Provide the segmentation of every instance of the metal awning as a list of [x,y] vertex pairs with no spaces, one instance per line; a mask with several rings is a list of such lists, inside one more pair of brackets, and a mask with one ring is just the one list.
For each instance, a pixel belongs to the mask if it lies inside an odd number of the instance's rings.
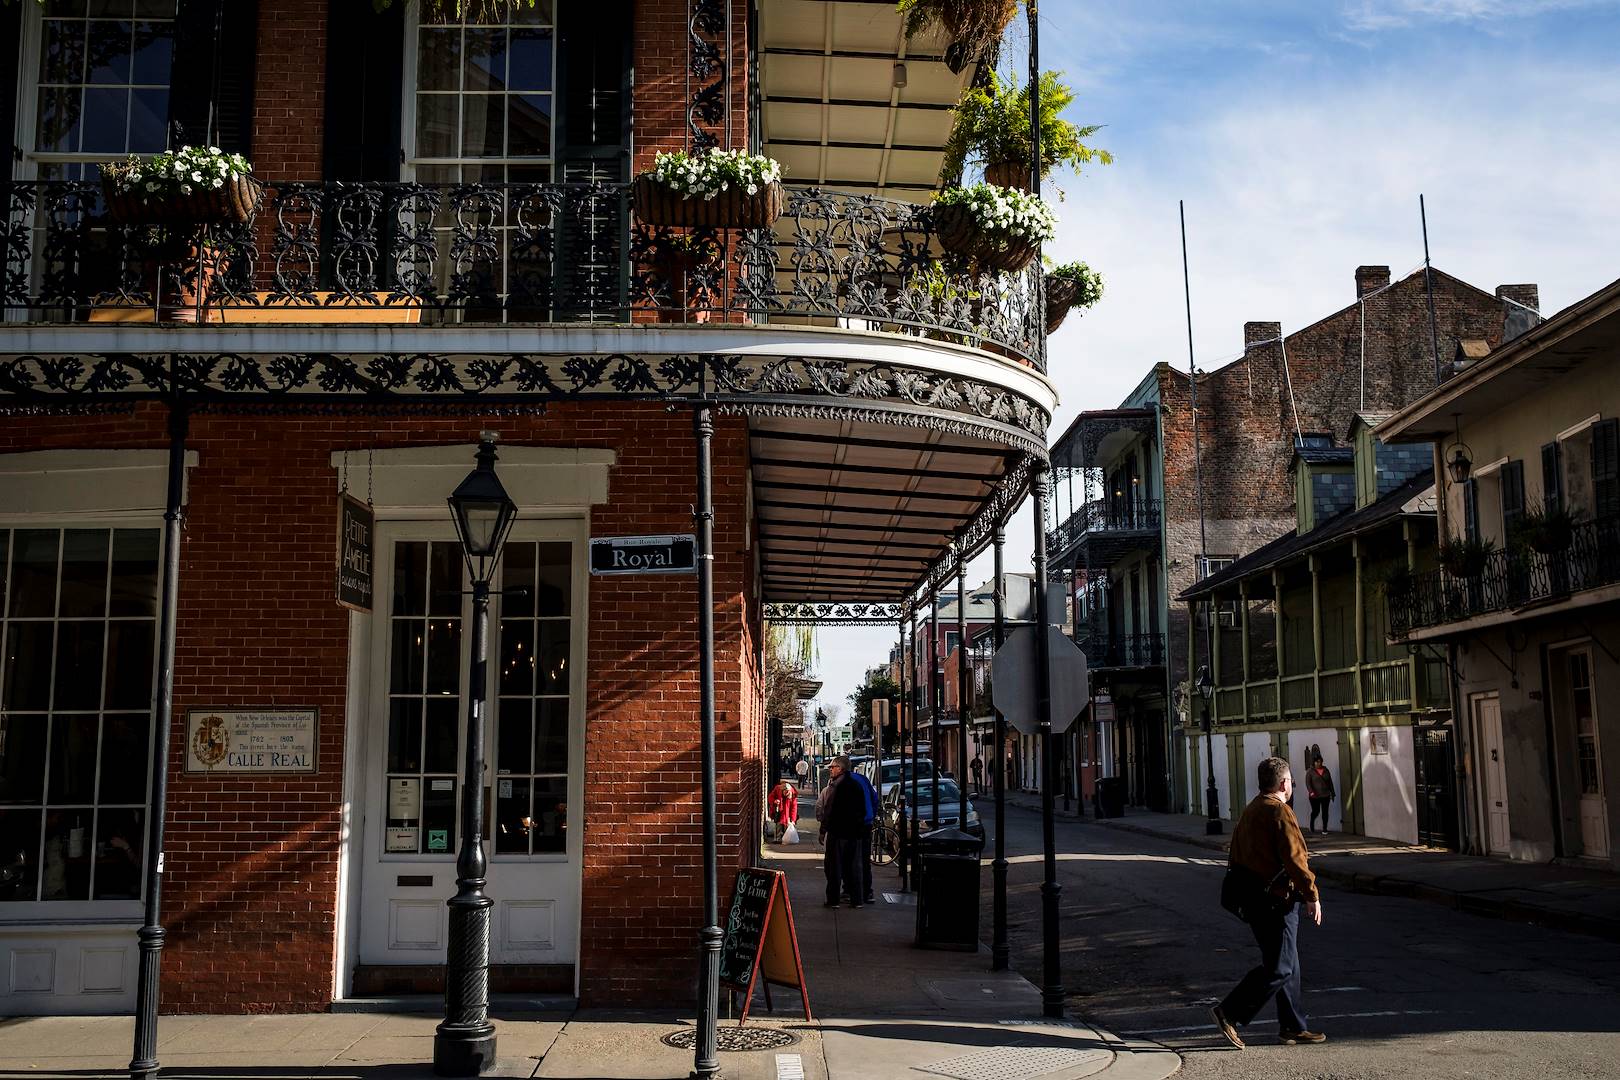
[[[902,18],[891,0],[769,0],[761,4],[760,59],[764,152],[782,163],[786,181],[923,201],[938,187],[944,146],[953,120],[952,108],[974,73],[972,65],[960,75],[952,74],[941,58],[947,42],[937,31],[908,42],[902,30]],[[903,65],[904,86],[897,86],[897,65]]]

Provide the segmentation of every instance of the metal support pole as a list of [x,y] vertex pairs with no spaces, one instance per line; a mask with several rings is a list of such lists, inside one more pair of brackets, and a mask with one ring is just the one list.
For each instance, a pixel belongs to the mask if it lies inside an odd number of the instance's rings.
[[1213,744],[1213,730],[1210,701],[1206,698],[1203,702],[1203,725],[1206,738],[1206,756],[1208,760],[1208,773],[1205,797],[1207,818],[1206,827],[1206,835],[1223,835],[1223,825],[1219,815],[1219,796],[1215,778]]
[[718,1007],[720,954],[723,938],[718,912],[715,713],[714,704],[713,536],[711,445],[714,429],[711,407],[704,405],[695,409],[694,422],[696,440],[697,506],[694,511],[697,539],[697,568],[700,677],[700,746],[702,785],[704,903],[700,945],[699,997],[697,1013],[697,1035],[693,1076],[705,1078],[719,1075],[716,1028]]
[[968,763],[969,740],[968,736],[969,704],[971,677],[968,658],[968,639],[966,613],[966,568],[965,551],[958,550],[957,580],[958,628],[958,775],[957,782],[959,797],[958,829],[966,831],[969,801],[967,786],[970,774]]
[[1032,474],[1031,488],[1034,495],[1034,577],[1036,616],[1036,674],[1035,701],[1042,769],[1042,825],[1044,849],[1044,877],[1042,886],[1043,942],[1043,1012],[1047,1017],[1060,1018],[1064,1015],[1064,991],[1061,980],[1059,926],[1059,900],[1061,887],[1057,880],[1055,845],[1054,785],[1056,774],[1053,747],[1051,704],[1051,662],[1048,629],[1051,622],[1047,593],[1047,557],[1044,521],[1050,493],[1050,473],[1046,462],[1037,462]]
[[[994,713],[994,738],[991,766],[994,777],[995,822],[994,857],[992,864],[993,888],[992,971],[1007,970],[1009,963],[1009,948],[1007,928],[1007,879],[1008,865],[1005,848],[1006,791],[1005,744],[1005,718],[997,709]],[[1005,582],[1003,560],[1005,537],[1003,525],[998,522],[992,534],[994,586],[993,594],[994,644],[997,651],[1002,646],[1005,634]]]
[[[919,729],[918,717],[920,713],[913,700],[913,721],[911,733],[911,754],[912,774],[910,778],[910,794],[906,798],[906,814],[902,817],[900,825],[906,836],[913,880],[918,881],[919,868],[915,863],[919,833],[918,825],[920,760],[918,739]],[[920,688],[916,684],[916,662],[918,658],[915,620],[908,616],[907,620],[910,625],[912,678],[912,691],[914,699],[919,695]]]
[[938,778],[941,774],[941,759],[942,743],[940,738],[943,709],[943,664],[939,648],[939,624],[937,594],[930,570],[929,602],[930,610],[928,659],[931,697],[931,760],[935,782],[931,786],[931,827],[939,828],[940,811]]
[[175,638],[181,539],[184,522],[184,466],[190,414],[182,403],[172,403],[169,416],[170,438],[164,532],[164,562],[160,607],[157,680],[155,696],[152,793],[148,809],[143,924],[136,933],[139,950],[135,1031],[129,1073],[136,1080],[157,1076],[159,1068],[156,1053],[160,982],[160,961],[166,933],[160,921],[168,765],[173,706]]
[[487,861],[482,842],[485,707],[490,589],[488,580],[472,581],[472,624],[467,723],[461,802],[461,837],[457,860],[457,893],[449,901],[447,960],[445,975],[445,1019],[438,1025],[434,1039],[434,1072],[443,1076],[478,1076],[494,1066],[496,1053],[496,1032],[488,1016],[491,899],[483,891],[487,882]]
[[1431,336],[1431,345],[1434,369],[1435,385],[1441,383],[1440,357],[1438,346],[1437,326],[1433,282],[1426,222],[1426,210],[1424,197],[1420,192],[1420,217],[1425,258],[1424,267],[1428,313]]
[[[902,617],[899,627],[900,669],[900,696],[897,715],[900,768],[897,786],[896,805],[905,805],[905,787],[908,770],[907,737],[906,716],[912,712],[909,691],[912,680],[908,668],[906,637],[907,617]],[[906,893],[910,891],[910,869],[909,830],[906,825],[906,818],[903,813],[897,824],[898,834],[901,892]],[[879,786],[881,790],[881,755],[879,755]]]

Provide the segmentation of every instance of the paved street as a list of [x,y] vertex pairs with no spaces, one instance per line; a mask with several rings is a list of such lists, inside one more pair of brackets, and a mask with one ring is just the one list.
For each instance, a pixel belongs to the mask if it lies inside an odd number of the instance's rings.
[[[1180,1051],[1188,1078],[1266,1077],[1270,1080],[1374,1080],[1421,1075],[1426,1079],[1532,1077],[1541,1080],[1616,1076],[1620,1068],[1620,944],[1460,913],[1420,901],[1362,895],[1324,887],[1324,926],[1301,929],[1306,999],[1313,1026],[1330,1035],[1325,1046],[1284,1047],[1277,1043],[1272,1006],[1245,1033],[1251,1048],[1242,1054],[1226,1047],[1208,1021],[1207,1008],[1237,981],[1258,956],[1246,928],[1217,906],[1222,855],[1171,841],[1060,818],[1057,828],[1064,939],[1064,983],[1076,1014],[1123,1035],[1143,1035]],[[1017,807],[1008,809],[1009,917],[1014,966],[1034,982],[1041,982],[1039,814]],[[986,941],[990,935],[990,872],[986,862],[982,911]],[[987,797],[979,805],[993,829],[993,807]]]

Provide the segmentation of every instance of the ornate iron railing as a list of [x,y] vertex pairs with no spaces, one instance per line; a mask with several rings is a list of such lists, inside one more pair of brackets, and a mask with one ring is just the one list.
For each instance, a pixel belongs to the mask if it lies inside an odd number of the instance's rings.
[[1078,544],[1085,536],[1093,534],[1139,532],[1156,532],[1160,527],[1162,516],[1162,502],[1153,499],[1119,500],[1100,499],[1092,501],[1077,509],[1055,529],[1048,532],[1048,551],[1055,556]]
[[1115,634],[1102,633],[1084,637],[1078,643],[1087,658],[1088,667],[1092,669],[1113,668],[1137,668],[1161,666],[1165,663],[1165,635],[1161,633]]
[[1573,529],[1569,545],[1563,551],[1544,553],[1517,547],[1491,553],[1478,575],[1460,576],[1438,569],[1413,576],[1403,587],[1391,588],[1388,595],[1392,636],[1402,639],[1412,631],[1513,609],[1585,590],[1620,583],[1620,518],[1585,521]]
[[[942,258],[927,206],[808,188],[788,188],[784,218],[771,230],[669,229],[639,222],[626,184],[543,184],[289,183],[269,186],[255,220],[240,226],[214,226],[200,247],[141,228],[120,226],[108,219],[98,183],[27,181],[0,183],[0,303],[13,321],[130,321],[192,288],[204,303],[185,301],[214,321],[297,321],[302,309],[336,309],[374,323],[398,310],[400,321],[557,323],[730,322],[808,322],[888,331],[982,347],[1044,370],[1043,281],[1038,264],[1016,274],[973,273]],[[320,321],[344,321],[329,310]]]

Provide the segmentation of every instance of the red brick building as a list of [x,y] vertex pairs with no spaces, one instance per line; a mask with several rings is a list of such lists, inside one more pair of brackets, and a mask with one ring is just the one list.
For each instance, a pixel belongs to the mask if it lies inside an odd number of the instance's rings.
[[[833,15],[808,0],[746,4],[624,3],[495,7],[463,19],[359,1],[128,3],[0,7],[0,47],[20,72],[0,93],[18,151],[4,190],[0,421],[0,1013],[117,1012],[133,1008],[146,879],[160,871],[165,1011],[293,1012],[442,985],[470,687],[465,568],[444,500],[470,468],[481,429],[500,431],[498,474],[518,506],[492,612],[484,786],[494,989],[636,1005],[691,995],[703,896],[698,593],[692,575],[593,573],[592,540],[693,534],[700,449],[693,418],[712,425],[715,752],[720,896],[758,849],[767,742],[758,684],[764,620],[828,617],[900,623],[920,584],[981,549],[1041,464],[1051,407],[1036,271],[977,284],[994,308],[951,311],[915,280],[939,257],[927,212],[952,102],[973,72],[950,73],[938,42],[904,40],[894,11]],[[215,276],[187,326],[152,292],[171,277],[104,208],[94,164],[171,142],[241,150],[268,186],[254,220],[203,237]],[[774,231],[665,229],[635,215],[629,183],[658,151],[708,143],[761,149],[784,162],[788,211]],[[372,596],[357,608],[338,605],[338,512],[342,493],[370,506]],[[171,710],[163,714],[163,596],[176,583]],[[151,849],[153,805],[165,807],[160,866]],[[839,94],[806,95],[804,82],[826,76]]]

